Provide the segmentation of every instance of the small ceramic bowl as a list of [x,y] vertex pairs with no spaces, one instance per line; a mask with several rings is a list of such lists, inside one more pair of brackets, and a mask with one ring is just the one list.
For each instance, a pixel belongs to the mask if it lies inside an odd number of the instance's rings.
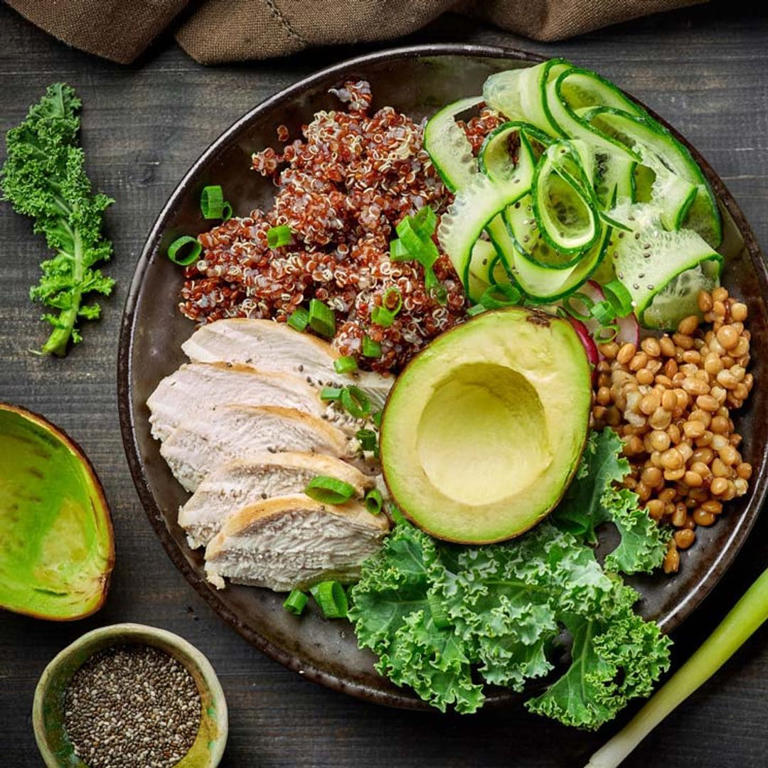
[[201,698],[201,722],[196,739],[188,753],[176,764],[176,768],[217,768],[223,755],[228,735],[228,715],[225,697],[215,671],[205,656],[187,641],[173,633],[145,625],[126,623],[100,628],[85,634],[63,650],[47,665],[36,687],[33,706],[33,723],[36,742],[47,768],[89,768],[75,753],[64,728],[64,702],[66,689],[75,672],[94,654],[112,646],[130,644],[150,645],[167,653],[184,665],[195,681]]

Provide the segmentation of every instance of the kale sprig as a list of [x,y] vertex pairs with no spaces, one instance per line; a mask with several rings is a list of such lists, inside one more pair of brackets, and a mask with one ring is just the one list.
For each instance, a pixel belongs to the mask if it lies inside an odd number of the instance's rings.
[[114,200],[102,194],[94,194],[84,166],[84,153],[78,142],[80,100],[69,85],[58,83],[50,86],[41,100],[30,109],[25,120],[6,134],[7,158],[0,174],[0,187],[4,199],[10,202],[15,211],[33,218],[35,233],[43,235],[55,256],[42,262],[40,283],[30,289],[30,298],[39,301],[53,310],[42,317],[54,328],[41,350],[43,354],[65,355],[70,341],[77,344],[82,338],[76,324],[82,319],[97,319],[101,313],[99,303],[84,304],[82,299],[89,293],[110,294],[114,281],[93,266],[111,257],[112,245],[102,234],[103,212]]

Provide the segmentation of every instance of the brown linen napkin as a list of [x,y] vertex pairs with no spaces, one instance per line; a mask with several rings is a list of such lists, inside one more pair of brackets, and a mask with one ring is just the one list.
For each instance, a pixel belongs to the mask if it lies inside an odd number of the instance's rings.
[[707,0],[463,0],[457,4],[457,0],[199,0],[195,3],[188,0],[5,0],[8,4],[36,25],[70,45],[120,63],[129,63],[139,56],[159,33],[168,27],[183,9],[188,11],[175,29],[178,42],[191,57],[204,64],[267,58],[289,54],[314,46],[392,39],[413,32],[450,9],[486,19],[504,29],[541,41],[557,40],[645,15]]

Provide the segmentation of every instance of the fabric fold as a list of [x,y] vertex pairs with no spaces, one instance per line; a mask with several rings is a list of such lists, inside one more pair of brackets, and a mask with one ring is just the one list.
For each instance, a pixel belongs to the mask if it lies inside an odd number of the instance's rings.
[[412,33],[448,11],[455,11],[486,20],[508,31],[542,41],[559,40],[622,21],[701,2],[707,0],[460,0],[389,0],[147,0],[5,0],[11,7],[45,31],[74,47],[119,63],[130,63],[140,56],[160,33],[175,25],[176,40],[191,57],[204,64],[263,59],[289,55],[311,47],[390,40]]

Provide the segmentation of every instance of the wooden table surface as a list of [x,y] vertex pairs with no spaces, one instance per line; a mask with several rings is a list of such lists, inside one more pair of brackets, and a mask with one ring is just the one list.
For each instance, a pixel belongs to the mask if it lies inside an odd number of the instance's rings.
[[[252,648],[209,609],[171,564],[143,513],[127,468],[118,425],[115,376],[118,327],[128,285],[148,228],[177,181],[210,141],[250,107],[313,70],[371,48],[332,49],[271,62],[203,69],[167,40],[162,38],[141,64],[123,68],[71,50],[38,31],[4,6],[0,6],[0,132],[18,123],[49,82],[64,80],[75,86],[85,103],[83,135],[89,171],[97,187],[118,199],[106,218],[116,257],[107,271],[119,281],[114,295],[105,302],[103,319],[85,328],[85,341],[64,360],[40,358],[29,352],[43,342],[45,330],[26,294],[37,278],[42,242],[31,235],[29,223],[0,203],[0,399],[21,404],[52,418],[80,442],[95,464],[111,504],[116,532],[117,561],[108,602],[98,615],[73,624],[53,624],[9,614],[0,615],[0,718],[3,765],[13,768],[41,765],[34,743],[30,715],[34,686],[47,661],[84,631],[113,622],[136,621],[167,628],[184,636],[207,654],[219,674],[229,703],[231,723],[225,768],[284,766],[507,766],[578,768],[616,726],[591,735],[569,730],[518,710],[483,713],[470,717],[396,711],[357,701],[301,679]],[[749,2],[729,2],[685,10],[612,28],[560,44],[538,45],[452,15],[445,17],[407,41],[462,41],[523,47],[548,55],[564,55],[615,80],[677,126],[703,153],[726,182],[765,247],[768,240],[768,20],[749,10]],[[768,628],[763,628],[714,679],[671,716],[625,764],[631,767],[761,768],[768,765]],[[768,516],[763,517],[733,568],[706,602],[675,636],[677,664],[689,654],[768,561]]]

